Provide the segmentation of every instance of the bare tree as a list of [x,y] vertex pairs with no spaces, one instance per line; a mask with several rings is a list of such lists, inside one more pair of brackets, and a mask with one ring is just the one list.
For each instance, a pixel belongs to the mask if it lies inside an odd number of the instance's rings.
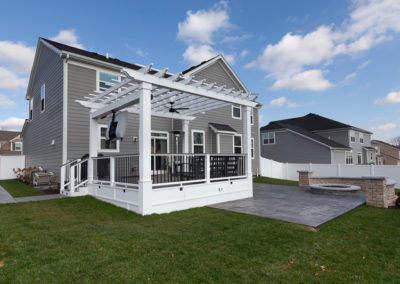
[[394,137],[390,139],[389,138],[389,143],[395,146],[400,146],[400,136],[395,136],[397,137]]

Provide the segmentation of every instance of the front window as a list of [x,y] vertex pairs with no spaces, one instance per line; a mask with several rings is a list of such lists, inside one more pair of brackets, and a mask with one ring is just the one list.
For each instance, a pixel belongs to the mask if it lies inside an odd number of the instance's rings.
[[360,144],[363,144],[364,142],[364,137],[363,133],[359,133],[359,140]]
[[351,151],[349,152],[345,152],[345,156],[346,164],[353,164],[353,156]]
[[255,158],[254,143],[254,138],[251,138],[251,158],[254,159]]
[[109,88],[113,86],[118,80],[119,82],[119,76],[116,75],[103,72],[99,72],[99,80],[98,87],[99,91],[104,91]]
[[33,98],[31,98],[29,104],[29,119],[32,120],[33,118]]
[[22,142],[15,142],[14,145],[14,151],[22,151]]
[[192,133],[192,139],[193,149],[193,153],[205,153],[205,144],[204,146],[205,138],[204,139],[205,134],[204,131],[198,131],[194,130]]
[[263,141],[263,145],[270,145],[275,144],[275,132],[266,132],[268,133],[263,133],[262,136]]
[[232,104],[232,117],[237,119],[241,119],[241,106],[238,104]]
[[41,111],[42,113],[45,109],[45,96],[46,98],[45,84],[43,84],[41,88],[41,106],[40,104]]
[[237,154],[241,154],[242,152],[242,137],[240,136],[234,136],[234,153]]
[[355,132],[354,131],[350,131],[350,142],[354,143],[355,142],[356,142]]
[[357,163],[359,164],[363,164],[362,157],[362,153],[357,153]]
[[100,144],[99,151],[102,152],[119,152],[119,140],[113,141],[107,141],[106,138],[107,126],[103,125],[101,125],[100,127],[99,125],[100,131]]

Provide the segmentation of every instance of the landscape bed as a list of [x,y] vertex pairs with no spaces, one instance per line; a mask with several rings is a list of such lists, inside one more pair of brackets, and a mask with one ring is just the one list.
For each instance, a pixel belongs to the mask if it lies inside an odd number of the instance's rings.
[[207,208],[201,208],[161,215],[141,216],[88,197],[79,197],[27,203],[0,205],[0,279],[5,282],[43,283],[54,282],[126,282],[130,281],[145,282],[218,282],[235,283],[258,282],[329,282],[394,282],[400,278],[400,249],[398,245],[400,233],[400,211],[362,206],[316,230],[311,228],[255,216]]

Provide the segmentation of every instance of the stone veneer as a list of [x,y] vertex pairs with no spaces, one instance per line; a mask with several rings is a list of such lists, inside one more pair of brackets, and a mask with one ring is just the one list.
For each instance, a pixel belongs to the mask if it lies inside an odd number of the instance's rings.
[[346,184],[359,186],[363,190],[366,192],[366,204],[371,206],[388,208],[390,206],[394,206],[396,201],[397,197],[394,190],[395,182],[390,180],[389,183],[385,177],[381,177],[367,176],[359,178],[355,177],[312,177],[312,172],[306,171],[299,171],[299,186],[304,189],[309,189],[310,184]]

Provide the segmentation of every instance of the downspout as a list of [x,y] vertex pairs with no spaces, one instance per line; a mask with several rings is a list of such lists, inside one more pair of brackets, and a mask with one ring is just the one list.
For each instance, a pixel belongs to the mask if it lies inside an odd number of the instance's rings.
[[68,126],[68,66],[69,54],[61,53],[61,57],[63,60],[63,120],[62,125],[63,123],[62,132],[62,164],[66,163],[68,159]]

